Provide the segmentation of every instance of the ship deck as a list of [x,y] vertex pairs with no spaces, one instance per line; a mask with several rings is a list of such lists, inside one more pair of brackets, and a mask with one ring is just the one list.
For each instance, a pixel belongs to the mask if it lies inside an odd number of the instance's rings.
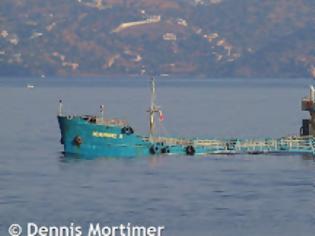
[[315,154],[315,138],[312,136],[289,136],[280,138],[276,139],[274,138],[246,139],[187,139],[164,137],[158,137],[144,138],[153,143],[163,143],[169,146],[188,146],[190,145],[197,149],[201,149],[204,150],[202,154],[237,154],[235,153],[243,154],[255,154],[266,153],[264,154],[273,153],[296,153]]

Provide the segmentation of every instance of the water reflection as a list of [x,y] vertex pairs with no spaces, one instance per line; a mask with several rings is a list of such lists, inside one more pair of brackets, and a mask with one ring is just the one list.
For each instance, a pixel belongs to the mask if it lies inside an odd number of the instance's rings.
[[[106,104],[106,109],[111,117],[127,118],[139,133],[146,133],[148,125],[144,112],[147,108],[149,93],[146,80],[143,84],[129,86],[133,81],[123,85],[101,82],[89,87],[86,82],[73,85],[68,79],[64,88],[62,80],[52,86],[48,83],[44,86],[39,85],[32,91],[16,87],[11,82],[10,87],[0,87],[0,95],[1,117],[3,126],[0,135],[0,148],[1,152],[0,165],[0,235],[7,235],[6,227],[14,222],[24,224],[29,221],[46,223],[48,225],[65,225],[71,220],[79,223],[102,222],[111,225],[128,222],[144,225],[166,225],[166,235],[311,235],[315,231],[314,200],[315,161],[311,155],[234,155],[228,156],[216,155],[204,157],[184,157],[172,156],[143,158],[83,157],[61,153],[62,146],[58,144],[59,132],[55,114],[57,100],[62,97],[67,102],[65,107],[74,113],[89,113],[98,112],[98,104]],[[309,81],[286,81],[266,82],[244,81],[196,82],[192,80],[184,83],[173,81],[171,86],[165,81],[159,89],[159,99],[165,113],[170,134],[187,137],[278,137],[290,133],[297,133],[304,115],[300,111],[300,98],[305,95]]]

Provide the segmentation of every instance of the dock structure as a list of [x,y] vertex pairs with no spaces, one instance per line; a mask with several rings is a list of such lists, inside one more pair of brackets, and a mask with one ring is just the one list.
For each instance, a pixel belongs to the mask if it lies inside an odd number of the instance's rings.
[[312,86],[310,86],[310,91],[309,96],[303,98],[301,106],[303,111],[308,111],[310,114],[310,119],[303,119],[302,124],[302,126],[300,130],[300,135],[302,136],[306,136],[310,135],[315,136],[315,88]]

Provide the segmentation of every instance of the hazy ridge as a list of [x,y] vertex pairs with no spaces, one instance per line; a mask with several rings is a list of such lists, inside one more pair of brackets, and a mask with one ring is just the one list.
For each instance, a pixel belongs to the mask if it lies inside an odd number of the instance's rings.
[[94,76],[120,74],[154,74],[197,75],[211,77],[306,77],[315,76],[315,0],[279,0],[275,1],[245,0],[240,1],[230,0],[176,0],[61,0],[2,0],[0,4],[0,75],[10,76],[27,75]]

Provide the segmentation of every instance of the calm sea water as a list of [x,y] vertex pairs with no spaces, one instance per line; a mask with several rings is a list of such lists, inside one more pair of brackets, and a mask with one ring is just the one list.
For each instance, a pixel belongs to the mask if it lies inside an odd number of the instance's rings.
[[[102,158],[90,160],[68,158],[63,155],[56,116],[59,98],[63,99],[66,113],[97,114],[101,104],[105,104],[107,116],[127,119],[136,131],[146,135],[148,124],[146,111],[149,105],[149,81],[136,79],[71,79],[11,79],[1,78],[0,83],[0,107],[1,111],[0,154],[0,236],[6,236],[10,224],[17,223],[25,227],[28,221],[47,226],[76,224],[85,227],[92,222],[110,226],[129,223],[141,225],[165,225],[164,235],[313,235],[315,230],[315,163],[313,157],[301,156],[253,156],[163,157],[126,159]],[[161,133],[192,137],[276,137],[298,133],[302,118],[308,116],[300,111],[300,99],[308,93],[309,80],[229,80],[159,79],[157,83],[158,100],[166,116]],[[35,89],[26,89],[27,82],[35,84]]]

